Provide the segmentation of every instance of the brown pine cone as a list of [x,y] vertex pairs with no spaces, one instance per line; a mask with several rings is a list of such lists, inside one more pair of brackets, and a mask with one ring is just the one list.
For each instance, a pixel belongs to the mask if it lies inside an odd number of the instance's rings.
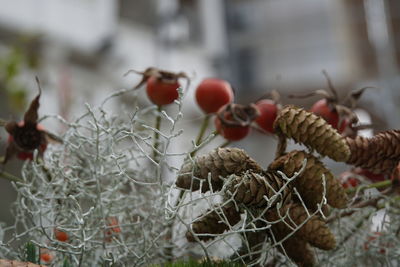
[[[220,208],[216,207],[209,213],[205,215],[199,216],[199,219],[192,223],[192,229],[195,234],[215,234],[213,235],[221,234],[232,226],[238,223],[241,219],[239,211],[237,211],[235,205],[231,204],[227,204]],[[194,242],[196,241],[192,233],[189,230],[186,234],[186,237],[189,242]],[[201,240],[205,241],[215,238],[210,235],[200,235],[197,237]],[[227,220],[229,224],[226,223],[226,219]]]
[[305,158],[307,161],[304,171],[293,181],[293,184],[296,188],[301,196],[307,207],[313,210],[317,209],[317,204],[321,203],[324,191],[322,176],[323,174],[325,177],[326,187],[326,195],[327,203],[333,207],[338,208],[345,208],[347,205],[347,195],[339,181],[334,177],[330,170],[325,167],[323,163],[314,156],[303,151],[295,150],[277,159],[269,166],[269,170],[279,170],[285,173],[289,177],[293,176],[295,172],[300,171]]
[[309,244],[305,241],[301,239],[294,237],[292,237],[282,242],[282,246],[277,247],[282,254],[285,254],[294,262],[300,267],[307,267],[314,266],[316,262],[314,253]]
[[229,197],[233,195],[233,199],[238,203],[244,204],[247,206],[253,206],[260,207],[268,205],[268,204],[273,205],[272,203],[268,203],[266,199],[270,200],[273,196],[279,196],[271,200],[275,202],[281,201],[284,205],[290,198],[290,188],[286,187],[281,194],[277,195],[277,193],[284,184],[284,181],[274,172],[255,173],[255,172],[250,171],[239,175],[232,175],[228,181],[229,183],[226,188],[228,196]]
[[[267,213],[265,218],[269,221],[279,221],[276,223],[272,224],[273,233],[280,233],[280,235],[286,236],[294,231],[299,225],[303,224],[292,236],[309,242],[313,246],[325,250],[330,250],[336,247],[335,237],[322,219],[316,215],[309,217],[305,208],[301,205],[296,203],[292,203],[278,210],[276,209]],[[289,216],[283,219],[287,212]]]
[[[236,256],[240,256],[241,260],[242,260],[247,264],[255,263],[262,255],[263,251],[262,249],[265,242],[268,242],[268,230],[263,230],[259,231],[247,231],[244,233],[242,233],[243,240],[241,246],[233,256],[234,261]],[[255,221],[254,224],[256,228],[266,227],[265,223],[261,221]]]
[[[239,174],[244,171],[249,170],[253,170],[259,173],[262,169],[254,160],[250,158],[244,150],[236,148],[218,148],[205,155],[199,156],[194,159],[194,163],[190,161],[185,162],[179,171],[176,183],[177,186],[184,189],[189,189],[193,191],[200,189],[200,180],[205,180],[202,185],[202,192],[206,192],[210,189],[207,180],[209,172],[211,175],[211,184],[214,190],[221,190],[223,183],[222,177],[226,177],[232,174]],[[195,180],[191,178],[195,176]]]
[[287,106],[281,110],[274,124],[274,127],[277,132],[283,134],[289,138],[293,138],[297,143],[301,143],[310,148],[311,149],[315,149],[320,154],[331,158],[336,161],[347,161],[350,156],[350,150],[343,137],[330,125],[322,118],[314,114],[303,109],[292,106]]
[[390,174],[400,160],[400,130],[392,130],[379,133],[373,137],[369,138],[358,136],[355,138],[351,138],[347,137],[346,140],[351,152],[351,156],[346,163],[366,169],[376,174]]

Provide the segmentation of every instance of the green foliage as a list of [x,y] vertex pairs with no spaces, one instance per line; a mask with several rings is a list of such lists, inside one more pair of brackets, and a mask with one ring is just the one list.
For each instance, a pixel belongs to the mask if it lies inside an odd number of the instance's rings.
[[72,266],[67,258],[64,258],[63,266],[61,267],[72,267]]
[[37,256],[36,246],[31,242],[27,242],[25,246],[25,250],[24,261],[30,262],[33,263],[38,263],[37,260],[38,259]]
[[25,86],[24,86],[18,81],[18,77],[21,72],[23,67],[27,65],[27,58],[22,49],[16,46],[12,48],[7,54],[1,55],[0,60],[0,90],[4,91],[8,98],[9,106],[14,110],[19,112],[24,110],[26,106],[26,99],[27,95]]

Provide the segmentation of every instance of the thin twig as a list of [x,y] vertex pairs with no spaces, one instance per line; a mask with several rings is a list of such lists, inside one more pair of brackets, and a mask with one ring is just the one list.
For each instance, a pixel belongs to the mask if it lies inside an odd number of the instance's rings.
[[23,180],[22,179],[7,172],[3,171],[1,171],[0,174],[0,178],[1,178],[14,182],[21,182],[22,184]]

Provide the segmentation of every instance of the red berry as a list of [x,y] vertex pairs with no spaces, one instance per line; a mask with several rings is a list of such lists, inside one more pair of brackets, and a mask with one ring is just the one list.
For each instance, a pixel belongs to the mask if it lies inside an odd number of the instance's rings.
[[348,124],[347,120],[343,119],[339,128],[339,116],[338,112],[330,107],[326,98],[323,98],[314,103],[314,105],[312,106],[310,111],[320,116],[326,120],[333,128],[337,129],[339,133],[342,133],[345,129]]
[[256,105],[260,113],[260,116],[256,118],[256,122],[261,128],[267,132],[272,133],[274,132],[273,128],[273,124],[277,116],[278,110],[278,108],[276,104],[273,100],[267,99],[262,99],[256,103]]
[[160,79],[155,76],[151,76],[147,81],[147,85],[146,89],[149,99],[155,104],[160,106],[169,104],[174,102],[174,100],[178,99],[179,95],[177,89],[181,86],[177,80],[166,80]]
[[224,125],[218,117],[216,117],[215,120],[215,126],[218,133],[226,139],[230,141],[237,141],[242,139],[248,135],[250,131],[250,127],[248,126],[243,127],[241,126],[234,126]]
[[366,169],[359,168],[355,168],[357,169],[354,169],[354,173],[358,174],[363,176],[372,182],[378,182],[386,180],[385,176],[382,174],[377,174],[373,173]]
[[[17,153],[17,158],[21,159],[22,160],[33,160],[33,152],[22,151]],[[41,154],[45,151],[47,147],[47,143],[42,143],[39,147],[39,151]],[[44,131],[45,129],[42,125],[38,124],[37,123],[36,129],[40,131]],[[14,139],[12,135],[9,135],[7,141],[9,143],[10,143],[14,142]],[[23,127],[24,125],[24,121],[21,121],[17,123],[19,127]]]
[[196,100],[201,109],[206,113],[214,113],[218,111],[221,107],[233,101],[234,96],[233,91],[230,85],[227,81],[219,79],[212,78],[208,78],[203,80],[199,85],[196,90],[195,94]]
[[356,187],[360,184],[360,180],[355,177],[353,177],[354,175],[354,173],[349,171],[346,171],[341,174],[340,175],[339,179],[343,187],[343,188],[347,189],[348,188]]
[[44,248],[40,249],[40,260],[46,263],[50,263],[53,259],[54,257],[52,253],[47,249],[42,249]]
[[69,237],[67,233],[63,231],[56,229],[54,229],[54,234],[57,240],[63,242],[64,242],[68,241]]
[[386,254],[387,249],[389,248],[393,248],[394,246],[392,243],[388,242],[383,242],[382,239],[384,234],[381,232],[373,232],[369,235],[368,235],[367,239],[364,244],[364,250],[368,250],[370,249],[370,245],[372,245],[373,248],[378,249],[377,251],[381,254]]
[[119,233],[121,232],[121,228],[119,227],[119,223],[117,217],[113,216],[111,217],[107,217],[107,226],[112,228],[109,228],[115,233]]

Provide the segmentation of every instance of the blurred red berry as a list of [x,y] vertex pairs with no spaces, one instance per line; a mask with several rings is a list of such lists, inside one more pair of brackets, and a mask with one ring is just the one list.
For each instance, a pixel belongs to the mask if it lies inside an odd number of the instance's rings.
[[209,78],[203,80],[199,85],[196,90],[195,95],[197,103],[202,110],[206,113],[214,113],[218,111],[221,107],[233,101],[234,96],[233,91],[230,85],[227,81],[219,79],[213,78]]
[[174,102],[174,100],[178,99],[179,95],[177,89],[181,86],[177,80],[166,81],[153,76],[147,80],[147,84],[146,91],[148,96],[152,103],[160,106],[170,104]]
[[106,218],[106,225],[107,227],[104,232],[105,238],[104,236],[104,241],[106,242],[110,242],[112,241],[112,237],[116,234],[121,233],[121,229],[119,225],[119,223],[117,217],[113,216],[111,216]]
[[182,86],[179,81],[180,78],[183,78],[187,80],[187,88],[191,79],[183,72],[175,73],[167,71],[160,70],[153,67],[148,67],[145,71],[141,72],[133,70],[128,71],[126,74],[133,72],[142,75],[142,79],[133,89],[137,89],[146,83],[146,91],[150,101],[159,106],[166,105],[174,102],[179,97],[178,88]]
[[[353,128],[347,127],[353,125],[359,121],[357,115],[354,111],[358,100],[366,89],[372,87],[366,87],[355,90],[351,90],[347,95],[343,101],[340,101],[337,91],[334,87],[332,82],[327,72],[323,71],[327,81],[329,91],[320,89],[301,96],[292,95],[288,97],[300,98],[304,98],[316,95],[322,96],[323,98],[319,100],[311,107],[311,111],[325,119],[328,123],[340,133],[349,136],[357,135],[358,128]],[[343,131],[347,130],[347,132]]]
[[386,180],[386,177],[382,174],[377,174],[373,173],[366,169],[360,168],[356,168],[352,171],[356,174],[363,176],[368,180],[372,182],[378,182]]
[[[22,160],[33,160],[33,152],[27,151],[19,151],[17,154],[17,158],[21,159]],[[45,151],[47,147],[47,142],[41,142],[38,149],[39,150],[39,154],[42,155]],[[8,145],[9,145],[14,142],[14,137],[11,135],[9,135],[7,141]],[[39,131],[45,131],[45,129],[42,125],[38,124],[36,126],[36,130]],[[23,127],[24,125],[24,121],[21,121],[17,123],[18,127]]]
[[344,188],[346,189],[356,187],[361,183],[359,179],[355,177],[354,173],[350,171],[347,171],[340,174],[339,179],[343,187]]
[[221,135],[226,139],[230,141],[237,141],[242,139],[248,135],[250,131],[250,125],[260,114],[257,108],[254,104],[246,105],[248,106],[237,104],[231,103],[221,107],[218,111],[215,120],[215,125],[217,132]]
[[357,187],[360,183],[360,181],[358,179],[352,177],[348,178],[345,182],[342,182],[342,185],[345,189],[353,187]]
[[110,216],[112,217],[107,217],[106,222],[107,220],[107,226],[112,228],[108,228],[110,229],[115,233],[120,233],[121,231],[121,229],[119,225],[118,218],[114,216]]
[[46,263],[50,263],[53,259],[54,257],[52,253],[47,249],[41,249],[40,252],[40,260]]
[[276,103],[272,100],[268,99],[263,99],[255,103],[261,115],[257,117],[255,121],[261,128],[267,132],[272,133],[274,132],[273,128],[273,124],[277,116],[278,111],[278,107]]
[[314,103],[310,110],[312,112],[315,114],[320,116],[326,120],[333,128],[337,129],[339,133],[342,133],[348,125],[348,121],[345,119],[342,120],[339,127],[339,115],[337,111],[335,110],[333,105],[329,105],[327,98],[323,98]]
[[[244,138],[249,134],[250,130],[250,126],[236,126],[224,125],[218,117],[216,117],[215,120],[215,126],[218,133],[226,139],[230,141],[236,141],[240,140]],[[230,117],[226,118],[229,119],[229,118]]]
[[67,233],[63,231],[58,229],[54,229],[54,234],[56,239],[61,242],[65,242],[68,241],[69,237]]
[[373,232],[369,235],[368,235],[367,239],[364,244],[363,249],[364,247],[364,250],[374,249],[378,249],[378,252],[381,254],[386,254],[387,249],[389,248],[393,248],[395,246],[394,245],[388,242],[383,242],[380,240],[383,235],[383,233],[381,232]]

